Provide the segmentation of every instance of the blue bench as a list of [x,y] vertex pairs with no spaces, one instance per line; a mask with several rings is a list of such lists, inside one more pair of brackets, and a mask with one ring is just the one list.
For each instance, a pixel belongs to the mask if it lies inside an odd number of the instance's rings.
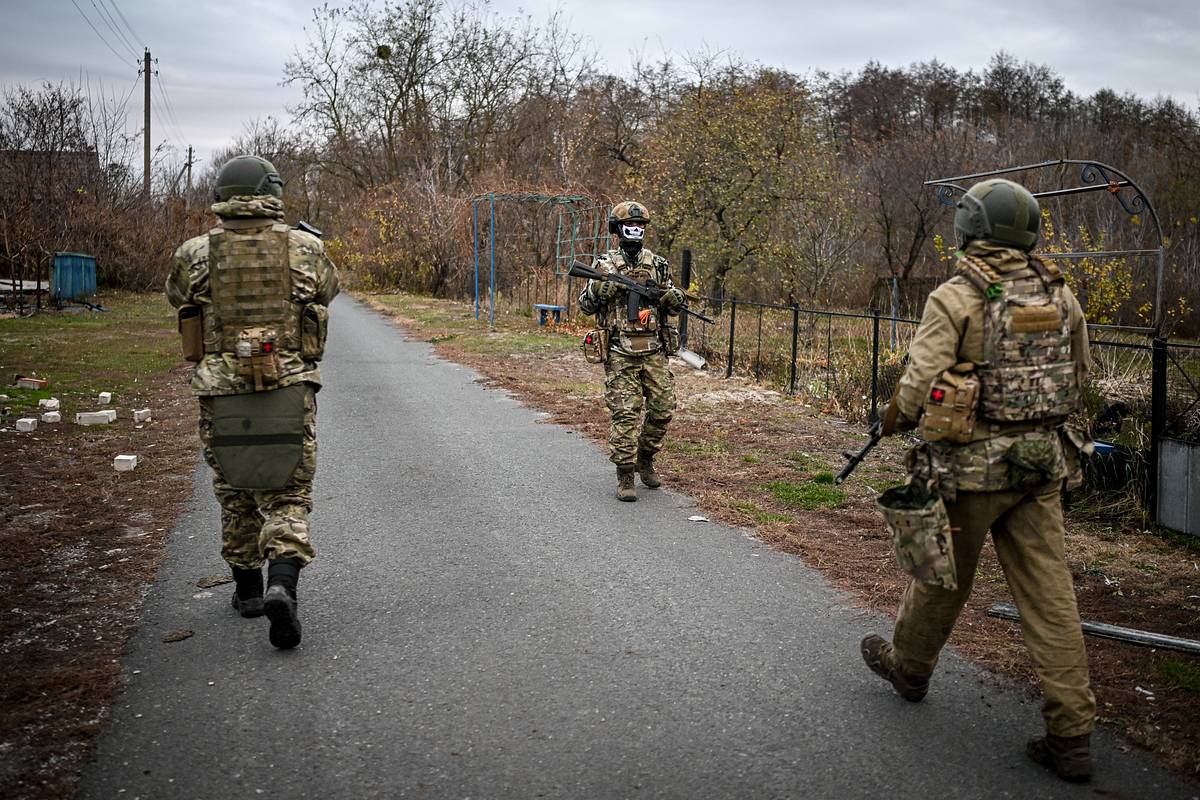
[[559,324],[561,321],[561,314],[565,307],[549,304],[534,304],[533,307],[538,313],[539,326],[545,326],[552,315],[554,324]]

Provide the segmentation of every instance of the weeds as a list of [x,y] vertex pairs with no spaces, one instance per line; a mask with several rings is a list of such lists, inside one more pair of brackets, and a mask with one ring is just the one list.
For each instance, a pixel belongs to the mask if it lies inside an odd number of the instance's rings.
[[762,489],[769,492],[780,502],[787,506],[812,511],[827,508],[837,508],[844,504],[846,497],[843,491],[827,485],[812,482],[798,483],[783,481],[775,481],[762,485]]

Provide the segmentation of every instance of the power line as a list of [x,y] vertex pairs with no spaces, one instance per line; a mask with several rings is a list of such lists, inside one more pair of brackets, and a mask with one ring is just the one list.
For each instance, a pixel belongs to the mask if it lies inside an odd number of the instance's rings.
[[126,57],[120,54],[99,31],[83,11],[75,0],[71,0],[72,4],[76,8],[80,15],[97,36],[115,56],[124,63]]
[[169,123],[168,130],[170,136],[175,139],[177,144],[186,147],[186,137],[172,111],[170,110],[166,96],[162,86],[161,79],[155,82],[155,87],[157,88],[161,102],[160,111],[160,115]]
[[159,83],[168,112],[176,127],[182,135],[186,138],[183,132],[182,126],[179,121],[174,104],[171,98],[169,90],[164,81],[160,73],[157,73],[159,78]]
[[90,0],[91,4],[98,14],[102,22],[116,38],[118,42],[122,43],[130,52],[133,57],[137,58],[137,51],[125,36],[122,30],[118,28],[111,15],[103,5],[97,7],[96,0]]
[[144,41],[132,28],[127,19],[118,6],[116,0],[108,0],[109,3],[117,13],[126,28],[134,38],[135,40]]

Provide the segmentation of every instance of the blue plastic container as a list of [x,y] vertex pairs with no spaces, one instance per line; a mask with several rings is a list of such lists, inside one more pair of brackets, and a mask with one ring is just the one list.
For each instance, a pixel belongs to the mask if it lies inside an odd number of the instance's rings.
[[96,274],[96,260],[94,256],[76,253],[61,252],[54,255],[53,271],[52,296],[59,301],[72,300],[79,300],[95,296],[97,287]]

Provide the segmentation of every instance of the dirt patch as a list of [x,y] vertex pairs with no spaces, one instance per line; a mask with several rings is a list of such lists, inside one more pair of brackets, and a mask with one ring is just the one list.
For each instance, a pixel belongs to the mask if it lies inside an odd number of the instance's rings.
[[[878,490],[902,480],[902,441],[888,439],[844,486],[843,496],[828,492],[778,491],[779,487],[828,489],[828,477],[845,463],[840,453],[866,441],[863,429],[821,414],[821,409],[738,380],[720,380],[680,364],[675,367],[679,407],[658,465],[667,486],[690,494],[712,519],[751,529],[776,548],[799,556],[866,607],[893,614],[905,582],[893,559],[889,536],[873,503]],[[1069,521],[1066,544],[1083,618],[1194,639],[1200,631],[1200,548],[1149,534]],[[1197,780],[1200,769],[1200,658],[1087,638],[1092,680],[1102,720],[1182,774]],[[396,318],[413,337],[432,342],[440,355],[479,371],[485,382],[505,389],[524,402],[548,413],[547,420],[579,430],[601,445],[607,440],[608,416],[602,397],[603,371],[560,343],[545,353],[527,350],[518,356],[482,352],[460,331],[466,309],[447,301],[443,318],[427,313],[433,301],[421,300],[421,315],[411,313],[402,298],[367,299],[375,308]],[[988,606],[1012,601],[991,545],[986,546],[972,595],[950,641],[954,648],[1000,677],[1036,693],[1036,680],[1016,624],[985,616]],[[497,331],[521,331],[523,336],[562,337],[522,317],[497,318]],[[816,498],[811,511],[798,498]]]

